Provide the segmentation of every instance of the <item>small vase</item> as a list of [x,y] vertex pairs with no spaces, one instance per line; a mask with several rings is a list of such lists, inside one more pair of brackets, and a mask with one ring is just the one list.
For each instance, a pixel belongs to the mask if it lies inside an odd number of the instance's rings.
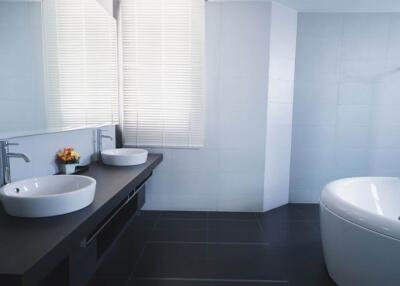
[[76,166],[79,164],[62,164],[62,173],[67,175],[74,174],[76,169]]

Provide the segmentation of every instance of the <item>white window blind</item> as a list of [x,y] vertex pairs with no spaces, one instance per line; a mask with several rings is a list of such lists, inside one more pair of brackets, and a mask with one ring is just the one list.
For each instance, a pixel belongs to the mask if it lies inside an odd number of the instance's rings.
[[118,68],[117,45],[117,22],[96,0],[43,0],[44,43],[45,51],[44,55],[46,72],[46,105],[48,125],[51,128],[114,123],[118,123]]
[[146,146],[177,147],[201,147],[203,143],[203,115],[204,103],[203,80],[203,62],[204,14],[204,0],[121,0],[121,21],[123,80],[123,119],[124,141],[125,145]]

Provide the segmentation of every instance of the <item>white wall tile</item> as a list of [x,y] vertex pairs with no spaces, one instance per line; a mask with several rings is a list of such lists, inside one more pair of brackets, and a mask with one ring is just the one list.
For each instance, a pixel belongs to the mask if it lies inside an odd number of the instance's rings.
[[335,136],[335,125],[333,124],[328,125],[322,124],[309,125],[305,124],[298,124],[294,121],[293,128],[292,146],[296,148],[302,149],[307,148],[321,148],[325,146],[328,146],[334,142]]
[[290,81],[294,79],[295,66],[295,62],[294,59],[282,57],[274,56],[272,55],[269,62],[270,66],[269,67],[269,77],[273,79],[284,80]]
[[270,39],[271,47],[269,57],[269,76],[268,103],[266,121],[267,122],[266,129],[264,195],[263,210],[266,211],[280,206],[289,202],[289,188],[292,127],[294,83],[295,65],[296,38],[297,32],[297,12],[274,2],[271,3],[271,28]]
[[355,148],[368,148],[370,141],[370,125],[357,125],[349,122],[346,124],[337,124],[336,131],[336,146],[340,147]]
[[268,88],[268,102],[277,103],[293,103],[294,80],[282,80],[272,79],[269,81]]
[[400,145],[400,124],[399,122],[395,125],[382,125],[374,126],[371,131],[372,135],[373,133],[373,138],[371,135],[371,138],[370,143],[372,147],[378,149],[382,148],[393,149],[398,149]]
[[226,211],[234,209],[238,211],[262,211],[263,184],[264,180],[264,171],[259,172],[225,172],[220,174],[220,192],[218,193],[217,204],[217,211]]
[[[392,175],[400,170],[399,156],[400,96],[400,75],[396,69],[400,60],[397,49],[400,43],[400,35],[397,30],[400,26],[400,13],[383,14],[375,13],[301,13],[299,19],[298,36],[299,40],[296,61],[293,138],[290,189],[290,202],[318,202],[320,193],[324,185],[331,180],[345,177],[375,175]],[[339,55],[335,55],[339,45]]]
[[221,41],[221,74],[232,74],[230,73],[241,74],[251,72],[255,74],[267,74],[267,62],[268,40],[267,36],[268,22],[268,3],[259,2],[241,3],[222,3]]
[[382,58],[386,51],[388,42],[389,30],[389,24],[390,18],[385,14],[348,13],[343,16],[343,32],[342,57],[348,59],[361,59]]
[[348,124],[363,125],[368,125],[370,124],[371,112],[371,107],[369,106],[357,105],[341,105],[337,107],[337,124],[342,125]]
[[400,105],[400,83],[399,85],[400,79],[400,75],[398,72],[394,72],[389,74],[383,78],[379,81],[374,83],[373,88],[373,97],[375,105],[389,105],[387,106],[396,105]]
[[398,32],[400,29],[400,17],[398,17],[398,14],[392,14],[391,16],[390,14],[389,35],[388,44],[387,57],[390,61],[394,62],[396,65],[400,64],[400,56],[399,52],[400,48],[400,37],[398,36]]
[[272,2],[271,24],[272,28],[270,32],[270,39],[273,39],[270,43],[270,52],[273,56],[271,60],[274,60],[274,58],[279,58],[294,59],[296,50],[297,22],[297,12],[276,2]]
[[338,61],[336,58],[330,57],[317,58],[310,53],[310,55],[304,54],[306,55],[301,54],[298,49],[296,56],[296,79],[300,82],[308,81],[319,82],[323,81],[338,82],[340,74],[339,75],[340,66]]
[[371,173],[378,176],[388,176],[388,173],[394,171],[400,172],[399,160],[400,160],[400,149],[392,149],[380,148],[372,151],[371,154],[371,158],[370,165]]
[[299,18],[298,25],[305,33],[298,33],[299,36],[306,35],[313,37],[320,38],[332,36],[339,38],[342,36],[342,30],[343,14],[339,13],[299,13],[298,18]]
[[313,125],[331,125],[335,123],[336,119],[336,107],[329,104],[319,104],[318,106],[318,101],[313,104],[311,103],[295,103],[294,107],[293,116],[293,120],[296,124]]
[[339,85],[339,104],[344,105],[371,105],[373,98],[373,84],[369,83],[359,82],[344,82]]
[[380,59],[369,60],[361,59],[342,59],[340,62],[340,75],[339,77],[342,82],[351,81],[360,81],[370,83],[377,81],[387,74],[387,63],[384,58]]

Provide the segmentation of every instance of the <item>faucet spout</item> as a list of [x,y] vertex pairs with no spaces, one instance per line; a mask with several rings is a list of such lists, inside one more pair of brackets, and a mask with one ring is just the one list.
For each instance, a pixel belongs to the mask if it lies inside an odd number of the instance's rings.
[[22,159],[27,163],[31,162],[30,161],[29,157],[26,155],[22,153],[12,153],[8,152],[6,156],[9,158],[18,158]]
[[22,153],[15,153],[9,152],[9,146],[14,146],[18,145],[17,143],[13,143],[9,142],[6,140],[0,140],[0,186],[7,184],[11,182],[10,162],[10,158],[18,158],[23,159],[26,163],[30,162],[30,161],[29,157]]

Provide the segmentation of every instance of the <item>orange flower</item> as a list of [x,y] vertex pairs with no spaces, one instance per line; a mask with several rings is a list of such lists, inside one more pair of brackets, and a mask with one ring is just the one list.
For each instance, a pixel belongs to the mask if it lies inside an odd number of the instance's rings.
[[80,155],[80,154],[70,147],[65,147],[56,154],[57,159],[61,161],[66,164],[68,164],[79,163]]

